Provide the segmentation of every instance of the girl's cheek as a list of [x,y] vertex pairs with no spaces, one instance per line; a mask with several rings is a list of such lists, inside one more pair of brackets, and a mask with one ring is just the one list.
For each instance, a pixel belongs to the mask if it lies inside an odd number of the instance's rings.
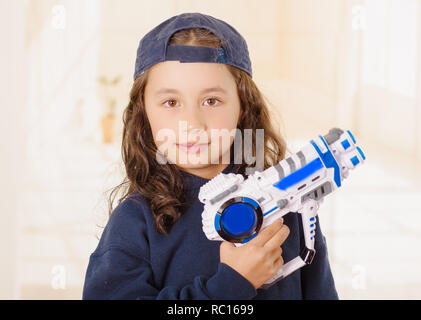
[[216,131],[218,131],[222,133],[228,131],[230,132],[236,128],[237,128],[237,124],[236,119],[227,117],[224,118],[218,119],[217,119],[210,124],[209,123],[209,127]]
[[223,112],[214,113],[210,115],[210,120],[211,118],[214,125],[215,123],[215,127],[224,128],[236,128],[239,117],[240,110],[239,105],[230,105],[222,110],[221,111]]

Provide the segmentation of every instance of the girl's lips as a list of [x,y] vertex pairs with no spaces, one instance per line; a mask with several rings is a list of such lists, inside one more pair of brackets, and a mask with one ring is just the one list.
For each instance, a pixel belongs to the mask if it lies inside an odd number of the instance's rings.
[[201,144],[197,143],[199,144],[176,144],[178,148],[182,150],[187,153],[195,153],[200,151],[208,147],[210,143],[205,144]]

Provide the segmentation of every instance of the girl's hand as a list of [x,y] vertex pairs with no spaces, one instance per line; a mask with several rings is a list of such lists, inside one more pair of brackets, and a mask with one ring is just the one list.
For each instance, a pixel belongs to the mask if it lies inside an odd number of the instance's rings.
[[284,219],[280,218],[267,227],[262,231],[258,235],[243,246],[237,247],[232,243],[227,241],[222,242],[220,248],[220,262],[226,264],[238,272],[245,278],[257,289],[275,274],[284,263],[281,255],[282,251],[281,246],[288,236],[290,231],[288,227],[282,223]]

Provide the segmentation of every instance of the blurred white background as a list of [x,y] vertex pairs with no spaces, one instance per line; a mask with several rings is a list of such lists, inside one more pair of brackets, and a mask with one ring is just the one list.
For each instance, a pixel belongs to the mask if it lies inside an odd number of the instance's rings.
[[[1,69],[0,122],[1,155],[0,162],[1,213],[0,234],[0,299],[80,299],[89,255],[96,247],[101,230],[108,217],[106,191],[121,182],[124,173],[120,153],[122,113],[128,102],[137,46],[144,34],[166,19],[182,12],[201,12],[226,21],[239,31],[248,43],[253,69],[253,79],[268,99],[282,124],[282,131],[293,153],[310,139],[336,126],[351,130],[367,156],[367,162],[346,180],[341,191],[326,198],[319,211],[321,225],[328,242],[329,255],[340,299],[421,299],[421,293],[421,158],[421,0],[247,0],[215,1],[172,0],[143,1],[133,0],[0,0]],[[114,120],[114,131],[106,129]]]

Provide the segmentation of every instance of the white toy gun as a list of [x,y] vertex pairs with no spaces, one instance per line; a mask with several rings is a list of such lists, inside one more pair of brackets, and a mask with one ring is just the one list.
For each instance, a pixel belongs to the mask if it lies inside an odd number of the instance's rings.
[[265,282],[262,288],[267,288],[298,269],[311,263],[315,254],[314,244],[317,210],[324,197],[340,187],[344,179],[348,177],[349,171],[362,164],[366,158],[361,149],[355,145],[356,141],[349,130],[345,131],[338,128],[332,128],[327,135],[312,140],[299,151],[288,158],[263,171],[257,171],[245,178],[240,174],[219,174],[200,188],[199,199],[205,205],[202,215],[203,231],[209,240],[227,240],[239,247],[253,238],[262,230],[279,218],[290,212],[301,214],[305,243],[301,254],[283,265],[272,278]]

